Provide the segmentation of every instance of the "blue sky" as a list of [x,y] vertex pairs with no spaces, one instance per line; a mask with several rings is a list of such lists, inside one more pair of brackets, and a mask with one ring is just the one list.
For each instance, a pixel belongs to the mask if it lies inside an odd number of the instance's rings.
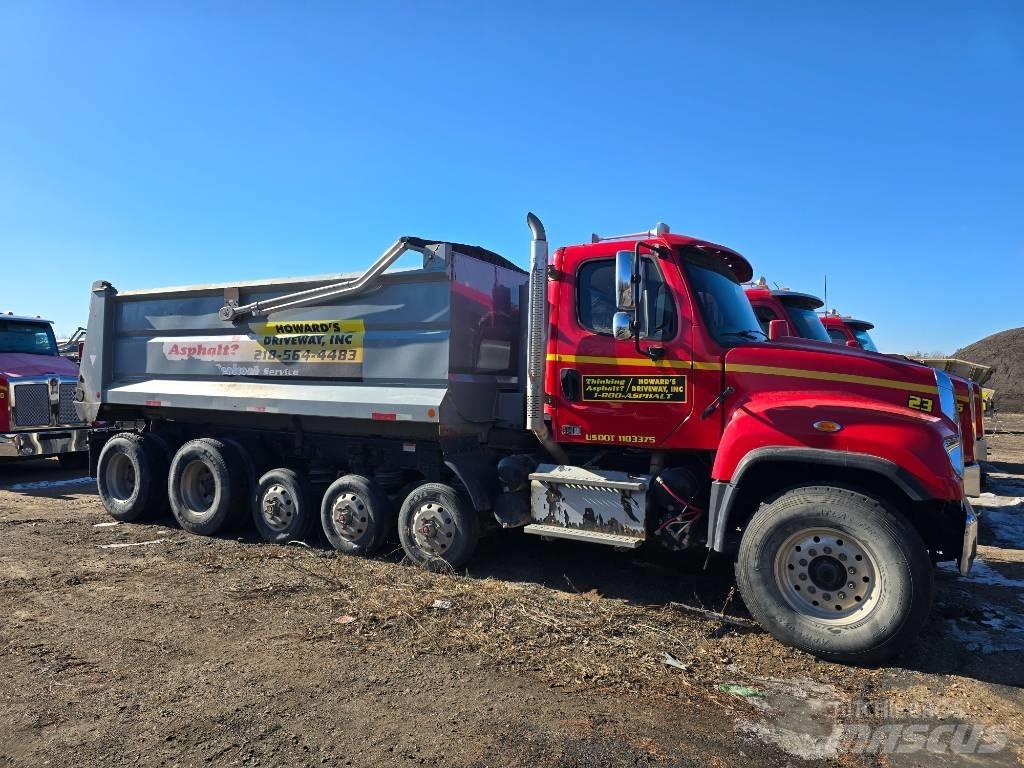
[[771,281],[819,294],[827,272],[830,304],[876,322],[879,346],[888,351],[952,350],[995,331],[1024,324],[1018,285],[1024,258],[1024,2],[906,3],[425,3],[42,3],[9,1],[0,5],[0,255],[4,263],[0,311],[49,315],[63,331],[85,322],[89,285],[100,277],[124,288],[341,271],[366,265],[400,234],[480,243],[524,264],[528,250],[525,211],[537,211],[556,245],[584,241],[592,233],[642,230],[657,222],[737,248]]

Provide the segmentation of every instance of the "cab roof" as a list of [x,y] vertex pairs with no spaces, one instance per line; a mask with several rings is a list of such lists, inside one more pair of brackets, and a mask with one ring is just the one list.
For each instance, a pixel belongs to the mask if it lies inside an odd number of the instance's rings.
[[599,244],[614,243],[630,249],[634,248],[637,242],[662,243],[671,247],[695,247],[710,256],[720,258],[740,284],[749,282],[753,276],[752,266],[746,258],[730,248],[702,239],[671,233],[669,226],[659,221],[651,230],[623,235],[603,236],[592,234],[591,244]]
[[870,322],[854,318],[851,316],[840,316],[835,310],[821,314],[822,323],[841,323],[856,329],[865,331],[873,329],[874,325]]
[[14,313],[9,312],[7,313],[0,314],[0,320],[18,322],[44,323],[52,325],[52,321],[37,316],[33,317],[12,315]]
[[789,304],[798,307],[813,310],[820,309],[825,303],[815,295],[783,289],[771,289],[763,285],[755,284],[743,287],[747,294],[756,298],[765,298],[769,296],[776,298],[785,304]]

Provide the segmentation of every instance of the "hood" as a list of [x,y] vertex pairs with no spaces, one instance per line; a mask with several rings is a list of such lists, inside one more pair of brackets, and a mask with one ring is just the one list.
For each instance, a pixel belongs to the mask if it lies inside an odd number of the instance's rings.
[[771,392],[833,393],[844,392],[911,409],[936,417],[942,417],[934,371],[927,367],[893,358],[843,346],[818,343],[799,339],[787,340],[768,344],[753,344],[734,347],[725,354],[725,371],[727,382],[746,396]]
[[0,353],[0,374],[10,379],[25,376],[61,375],[78,377],[78,365],[62,356],[40,355],[25,353]]

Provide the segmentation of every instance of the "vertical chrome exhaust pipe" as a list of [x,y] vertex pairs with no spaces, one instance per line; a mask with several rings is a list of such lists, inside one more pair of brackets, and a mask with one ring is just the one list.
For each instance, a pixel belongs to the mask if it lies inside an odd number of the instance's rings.
[[527,223],[532,232],[530,263],[527,348],[526,424],[541,444],[558,463],[566,464],[567,460],[564,451],[552,439],[544,417],[544,381],[547,346],[548,315],[547,278],[548,247],[545,230],[539,218],[531,212],[527,214]]

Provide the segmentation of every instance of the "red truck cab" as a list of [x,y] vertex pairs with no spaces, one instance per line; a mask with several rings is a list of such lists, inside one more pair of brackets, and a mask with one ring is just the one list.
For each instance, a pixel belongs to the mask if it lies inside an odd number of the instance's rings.
[[78,365],[59,354],[51,323],[40,318],[20,317],[9,313],[0,317],[0,458],[31,458],[56,457],[66,466],[83,465],[87,460],[87,442],[88,428],[76,413],[74,395],[78,380]]
[[769,335],[772,321],[782,320],[786,321],[790,336],[832,344],[832,340],[822,323],[817,311],[823,306],[822,300],[813,295],[782,289],[770,289],[762,277],[757,284],[745,287],[745,293],[752,306],[765,337]]

